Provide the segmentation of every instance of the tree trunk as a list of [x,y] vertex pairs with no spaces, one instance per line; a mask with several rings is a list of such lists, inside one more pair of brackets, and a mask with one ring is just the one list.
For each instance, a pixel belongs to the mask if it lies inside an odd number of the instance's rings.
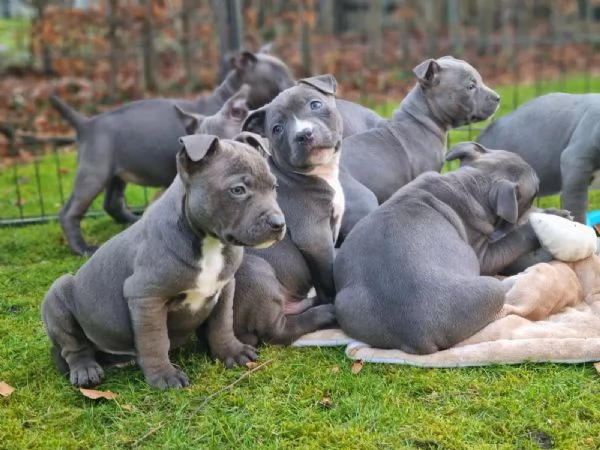
[[458,0],[447,0],[447,15],[449,31],[450,35],[451,47],[453,55],[457,56],[462,55],[463,50],[463,46],[461,34],[460,13],[459,7]]
[[229,31],[230,35],[229,42],[229,51],[237,51],[241,49],[243,37],[243,24],[240,0],[228,0],[227,4],[229,23]]
[[181,8],[181,20],[182,32],[180,42],[181,42],[183,63],[185,75],[185,91],[189,93],[193,81],[192,66],[192,55],[190,45],[190,17],[193,13],[193,0],[183,0]]
[[301,33],[300,39],[301,53],[301,71],[303,77],[308,77],[312,75],[312,61],[310,37],[310,26],[307,20],[306,0],[299,0],[298,5],[298,11],[301,22],[300,34]]
[[493,16],[492,13],[492,4],[487,0],[477,0],[477,12],[479,27],[479,36],[477,42],[477,53],[481,56],[485,55],[489,52],[490,46],[490,40],[492,33]]
[[382,4],[381,0],[373,0],[370,2],[368,30],[369,28],[369,44],[370,48],[369,55],[369,64],[372,66],[377,66],[381,60],[382,46]]
[[322,32],[327,35],[333,35],[335,32],[335,0],[321,0],[320,4],[319,13],[319,27]]
[[2,0],[2,14],[5,19],[9,19],[12,17],[11,6],[11,0]]
[[154,31],[152,9],[152,0],[144,0],[145,4],[145,16],[142,29],[142,36],[143,68],[145,89],[152,92],[156,91],[155,66],[156,56],[155,52],[153,35]]
[[110,65],[108,93],[109,98],[112,102],[116,97],[116,93],[118,70],[119,49],[119,45],[116,33],[118,25],[118,0],[109,0],[109,12],[108,23],[109,27],[108,34],[108,39],[110,48],[109,61]]

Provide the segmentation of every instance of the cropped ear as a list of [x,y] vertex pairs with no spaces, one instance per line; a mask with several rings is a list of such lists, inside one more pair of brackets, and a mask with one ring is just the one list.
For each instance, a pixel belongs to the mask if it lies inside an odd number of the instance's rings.
[[263,138],[257,134],[248,131],[244,131],[234,137],[234,141],[245,143],[256,149],[263,157],[268,158],[271,154],[269,150],[269,143],[267,139]]
[[247,131],[255,133],[261,136],[266,136],[266,110],[264,106],[258,109],[251,112],[244,122],[242,126],[242,131]]
[[176,111],[178,116],[183,124],[185,129],[188,134],[195,134],[200,127],[200,125],[206,116],[198,114],[188,112],[183,109],[178,105],[175,104],[174,107]]
[[229,99],[225,102],[225,113],[231,117],[240,121],[244,120],[247,116],[249,111],[248,107],[246,103],[251,89],[250,85],[244,83],[241,88]]
[[439,83],[439,73],[441,69],[438,63],[433,59],[427,59],[419,64],[413,68],[413,72],[416,76],[419,83],[423,86],[429,88],[434,86]]
[[251,65],[257,62],[258,58],[252,52],[246,51],[241,51],[231,56],[230,56],[229,60],[232,67],[238,70],[243,70],[247,68]]
[[464,160],[469,161],[473,160],[477,158],[481,155],[490,151],[480,144],[472,141],[458,143],[452,147],[446,155],[445,160],[450,161],[457,159],[460,159],[462,163]]
[[330,74],[325,74],[299,80],[298,83],[303,83],[311,86],[323,93],[327,95],[335,95],[337,88],[337,82],[334,76]]
[[495,204],[495,209],[496,215],[512,225],[516,224],[518,219],[517,183],[502,179],[496,182],[493,190],[491,191],[495,198],[491,199],[494,206]]
[[215,152],[219,147],[219,137],[212,135],[199,134],[180,137],[179,141],[182,146],[177,155],[177,170],[185,184],[187,184],[193,165],[204,158],[211,153]]

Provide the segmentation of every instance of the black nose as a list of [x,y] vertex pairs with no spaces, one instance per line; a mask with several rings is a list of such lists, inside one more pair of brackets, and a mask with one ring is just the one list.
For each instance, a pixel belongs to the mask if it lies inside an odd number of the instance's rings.
[[491,94],[490,99],[491,97],[492,101],[499,103],[501,98],[498,94],[494,93],[495,94]]
[[270,228],[274,231],[278,231],[282,230],[285,226],[285,219],[283,215],[281,214],[273,214],[275,215],[271,215],[267,218],[267,222]]
[[297,142],[302,143],[307,143],[313,140],[313,131],[311,128],[307,128],[303,130],[298,132],[297,131],[295,138]]

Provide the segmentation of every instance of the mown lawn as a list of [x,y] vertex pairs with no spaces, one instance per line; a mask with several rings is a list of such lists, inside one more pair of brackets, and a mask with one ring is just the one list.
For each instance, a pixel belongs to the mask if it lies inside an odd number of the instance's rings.
[[[0,379],[17,389],[10,397],[0,397],[0,449],[166,448],[170,449],[287,448],[397,449],[402,448],[435,449],[530,448],[591,449],[600,448],[599,376],[592,364],[529,364],[456,369],[427,369],[366,363],[358,374],[351,373],[351,363],[340,348],[262,348],[259,363],[269,363],[231,387],[205,401],[210,396],[239,379],[247,370],[243,368],[228,370],[196,351],[193,341],[172,359],[189,374],[192,386],[182,391],[158,391],[145,384],[138,368],[108,369],[106,381],[98,388],[118,393],[118,399],[93,401],[85,398],[54,370],[48,351],[49,344],[40,322],[39,307],[48,286],[61,274],[74,271],[86,260],[72,255],[64,245],[59,225],[54,222],[24,227],[0,228]],[[83,221],[84,233],[90,242],[101,243],[123,228],[104,216]],[[44,184],[46,212],[59,208],[60,196]],[[50,156],[40,163],[40,175],[55,181],[54,161]],[[0,199],[7,198],[12,168],[0,175]],[[66,179],[73,175],[73,155],[64,155],[60,162]],[[30,178],[20,186],[26,191],[36,176],[31,165],[18,175]],[[453,132],[453,143],[469,137]],[[600,89],[600,80],[593,80],[592,90]],[[520,87],[524,97],[533,88]],[[2,218],[10,205],[2,203]],[[132,191],[139,201],[144,193]],[[576,91],[576,79],[568,90]]]

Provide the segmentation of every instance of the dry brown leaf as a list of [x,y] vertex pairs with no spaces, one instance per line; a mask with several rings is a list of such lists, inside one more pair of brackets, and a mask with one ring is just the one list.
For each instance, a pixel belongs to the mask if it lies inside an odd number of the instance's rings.
[[245,364],[245,365],[249,371],[250,370],[255,369],[258,365],[258,363],[251,361],[250,361]]
[[600,373],[600,362],[597,362],[593,364],[593,365],[596,370],[596,371]]
[[121,407],[123,410],[128,411],[132,411],[133,408],[132,405],[128,404],[122,404]]
[[340,370],[339,366],[335,366],[331,368],[331,372],[334,373],[339,373],[340,371]]
[[357,360],[353,362],[351,367],[351,371],[353,374],[357,374],[361,371],[363,367],[363,363],[362,360]]
[[0,382],[0,394],[4,397],[9,397],[15,390],[15,388],[4,382]]
[[95,390],[91,389],[79,388],[80,391],[84,396],[94,400],[102,398],[108,400],[113,400],[119,395],[110,391],[103,391]]
[[324,397],[319,401],[319,405],[325,408],[329,408],[333,407],[333,401],[328,397]]

